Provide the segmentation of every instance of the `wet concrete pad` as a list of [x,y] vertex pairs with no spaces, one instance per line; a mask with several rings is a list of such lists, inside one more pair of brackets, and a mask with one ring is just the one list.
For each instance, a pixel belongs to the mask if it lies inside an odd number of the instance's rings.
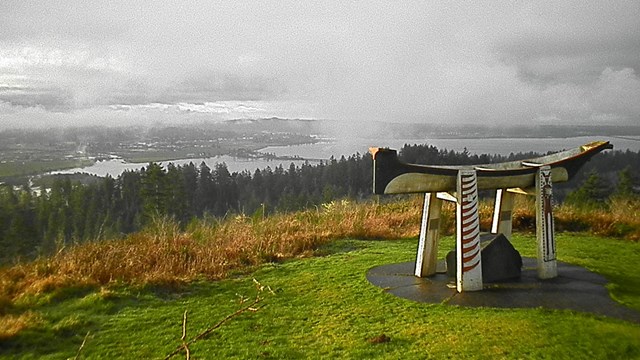
[[552,309],[565,309],[602,315],[640,323],[640,312],[624,307],[611,299],[605,286],[607,282],[604,277],[579,266],[558,262],[558,278],[543,280],[537,279],[536,260],[532,258],[523,258],[523,270],[519,279],[496,283],[486,283],[483,291],[458,293],[455,288],[455,279],[441,273],[443,264],[439,264],[440,270],[436,275],[426,278],[418,278],[413,275],[415,263],[411,262],[384,265],[372,268],[367,273],[366,278],[373,284],[396,296],[414,301],[428,303],[443,303],[471,307],[526,308],[542,307]]

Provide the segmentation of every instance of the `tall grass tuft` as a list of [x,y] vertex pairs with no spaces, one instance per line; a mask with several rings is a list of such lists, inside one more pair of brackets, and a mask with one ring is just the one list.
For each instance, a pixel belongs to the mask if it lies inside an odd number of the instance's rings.
[[5,314],[4,316],[0,316],[0,322],[3,326],[0,326],[0,341],[11,338],[20,332],[25,329],[34,327],[41,323],[42,321],[41,317],[34,312],[30,311],[27,311],[21,314]]
[[555,215],[556,227],[558,231],[570,231],[589,232],[597,235],[614,237],[618,237],[633,241],[640,241],[640,199],[636,198],[612,198],[606,203],[601,204],[597,206],[584,206],[568,204],[563,204],[556,210]]

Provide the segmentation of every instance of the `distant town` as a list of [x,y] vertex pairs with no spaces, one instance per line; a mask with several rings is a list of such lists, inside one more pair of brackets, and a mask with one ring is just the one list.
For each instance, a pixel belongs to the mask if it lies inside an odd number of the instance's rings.
[[[17,185],[24,184],[29,176],[45,173],[51,171],[86,166],[101,160],[120,158],[128,162],[141,163],[227,155],[243,158],[276,158],[275,155],[257,151],[265,147],[314,143],[324,138],[330,138],[343,131],[343,124],[336,121],[269,118],[250,120],[246,119],[194,125],[159,125],[155,127],[91,127],[40,129],[10,129],[0,132],[0,181]],[[494,127],[483,125],[474,125],[392,124],[372,123],[372,126],[358,127],[358,137],[411,139],[432,138],[529,138],[592,136],[617,136],[621,137],[640,136],[640,126],[542,126]]]

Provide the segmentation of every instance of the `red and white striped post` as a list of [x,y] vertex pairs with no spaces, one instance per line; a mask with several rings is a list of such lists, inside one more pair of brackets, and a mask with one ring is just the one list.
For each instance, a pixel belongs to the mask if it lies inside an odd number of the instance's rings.
[[469,291],[477,291],[483,289],[481,258],[480,233],[478,203],[477,176],[475,170],[459,170],[457,178],[457,209],[456,213],[457,219],[456,223],[457,233],[456,242],[457,264],[457,281],[456,283],[458,292]]

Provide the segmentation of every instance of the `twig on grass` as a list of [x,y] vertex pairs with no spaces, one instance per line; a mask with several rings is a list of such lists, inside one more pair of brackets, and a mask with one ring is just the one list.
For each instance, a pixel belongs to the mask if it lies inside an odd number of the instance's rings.
[[188,310],[185,310],[183,317],[183,321],[182,334],[181,340],[184,340],[186,337],[186,328],[187,316]]
[[79,357],[83,348],[84,348],[85,344],[90,333],[90,331],[88,331],[83,340],[83,341],[80,346],[74,359],[75,360],[79,359]]
[[[202,340],[214,331],[232,319],[246,312],[257,312],[266,305],[256,306],[265,299],[259,295],[265,290],[267,290],[272,294],[276,295],[270,287],[260,284],[257,280],[253,279],[255,285],[258,292],[254,300],[247,305],[241,308],[235,312],[227,316],[214,325],[206,329],[190,340],[185,342],[186,334],[187,311],[183,314],[182,344],[176,348],[173,352],[166,356],[164,360],[167,360],[178,354],[183,350],[185,351],[187,360],[190,359],[190,353],[189,346],[199,340]],[[240,304],[245,304],[248,300],[248,298],[240,296]]]
[[183,343],[183,347],[185,351],[186,355],[186,360],[190,360],[190,351],[188,347],[188,345],[185,341],[186,335],[186,330],[187,316],[188,310],[185,310],[183,317],[182,335],[181,339]]

